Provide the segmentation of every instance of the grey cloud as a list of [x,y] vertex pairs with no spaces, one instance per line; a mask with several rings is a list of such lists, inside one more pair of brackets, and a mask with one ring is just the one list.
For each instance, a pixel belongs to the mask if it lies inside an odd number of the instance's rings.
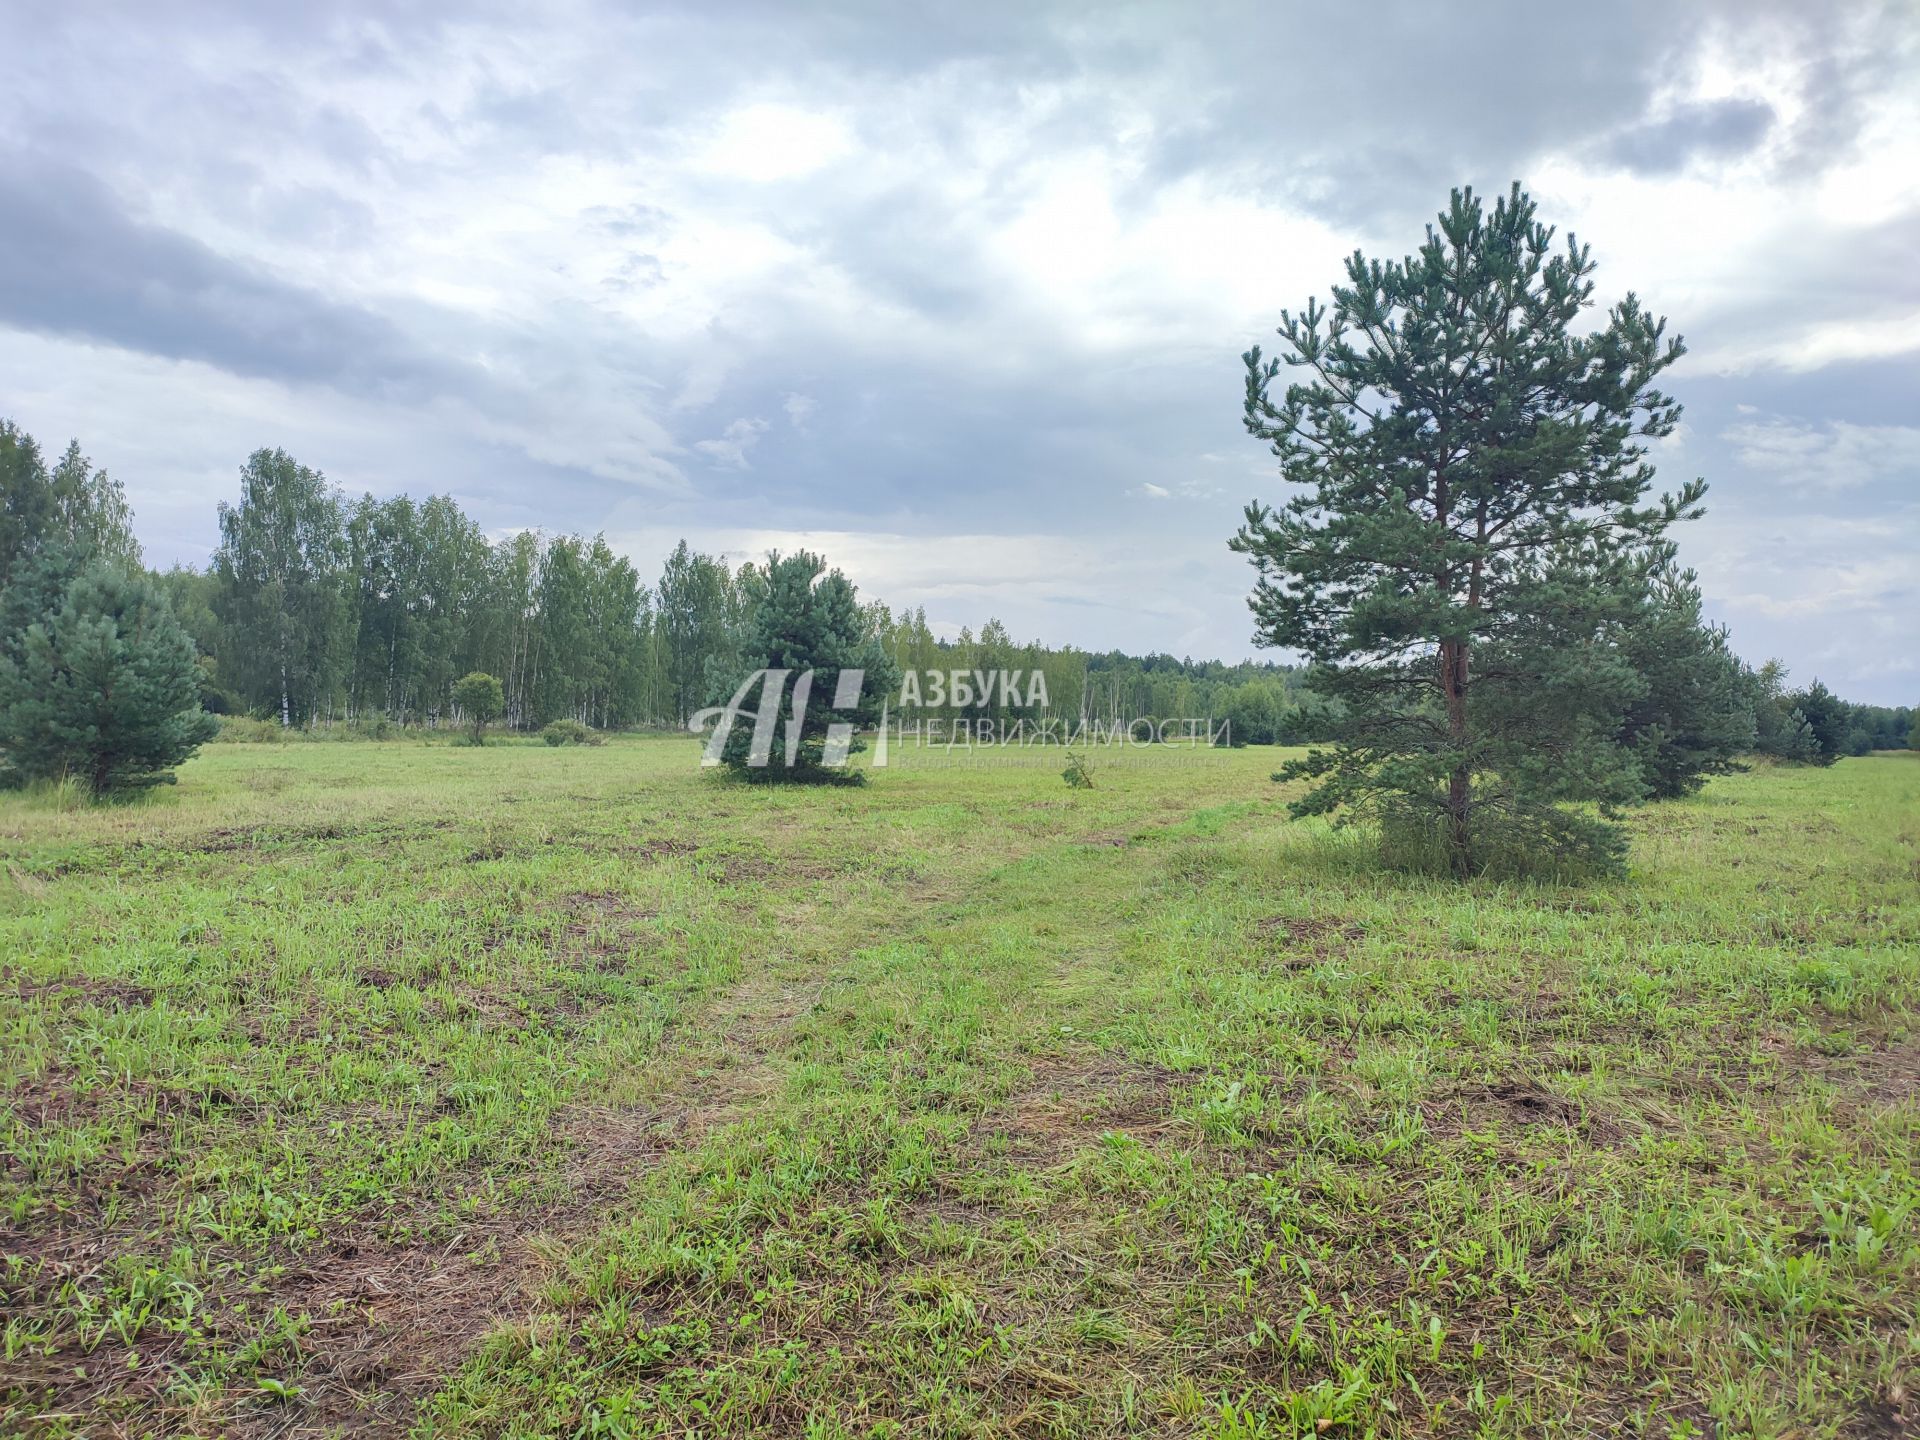
[[1906,0],[1889,0],[1850,11],[1837,8],[1829,12],[1813,6],[1799,16],[1803,110],[1787,139],[1784,161],[1789,170],[1814,173],[1855,152],[1875,96],[1913,86],[1920,63],[1920,19]]
[[0,157],[0,298],[0,320],[24,329],[86,338],[168,358],[202,361],[242,375],[332,385],[351,391],[422,401],[453,384],[462,367],[409,342],[389,320],[225,258],[196,240],[129,217],[103,184],[80,171],[31,165],[15,154]]
[[[462,407],[499,443],[513,444],[529,464],[551,464],[660,487],[683,484],[669,459],[674,443],[649,416],[646,400],[662,356],[591,312],[557,311],[553,332],[517,333],[490,317],[442,311],[415,301],[395,311],[410,323],[277,277],[257,266],[224,256],[199,241],[128,215],[108,187],[81,171],[32,163],[14,153],[0,153],[0,326],[113,345],[162,359],[198,361],[238,376],[329,388],[344,395],[420,410],[446,401]],[[497,350],[496,364],[485,370],[462,357]]]
[[1663,119],[1630,127],[1614,136],[1602,149],[1606,159],[1617,166],[1645,175],[1675,174],[1696,159],[1731,159],[1749,153],[1764,142],[1776,119],[1772,106],[1762,101],[1729,97],[1723,100],[1682,106]]

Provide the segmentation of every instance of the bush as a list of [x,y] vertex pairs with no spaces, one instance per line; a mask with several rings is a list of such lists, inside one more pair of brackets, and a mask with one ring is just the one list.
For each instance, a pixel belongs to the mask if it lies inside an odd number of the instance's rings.
[[277,722],[268,721],[249,716],[232,714],[218,717],[219,729],[215,738],[218,742],[245,744],[282,744],[289,738],[287,730]]
[[541,730],[540,735],[546,744],[553,747],[568,745],[599,745],[604,743],[604,737],[577,720],[570,718],[560,718],[551,722]]
[[464,676],[455,684],[452,694],[453,703],[462,717],[473,745],[483,745],[485,726],[499,717],[504,708],[504,693],[501,681],[488,673],[475,671]]

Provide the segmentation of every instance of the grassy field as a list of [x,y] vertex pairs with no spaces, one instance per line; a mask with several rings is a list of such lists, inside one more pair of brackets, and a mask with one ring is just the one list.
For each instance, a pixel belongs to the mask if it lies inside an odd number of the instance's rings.
[[599,749],[385,745],[212,746],[148,805],[91,811],[0,799],[0,1090],[2,1094],[0,1433],[706,1436],[1897,1435],[1920,1405],[1920,755],[1750,773],[1637,817],[1632,880],[1577,888],[1448,884],[1378,874],[1350,838],[1287,820],[1270,750],[1110,768],[1093,792],[1068,791],[1053,766],[895,768],[863,790],[765,791],[700,774],[687,739],[624,739]]

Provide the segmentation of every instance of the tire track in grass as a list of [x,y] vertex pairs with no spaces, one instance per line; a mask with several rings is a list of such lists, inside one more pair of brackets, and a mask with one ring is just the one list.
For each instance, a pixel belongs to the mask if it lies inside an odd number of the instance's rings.
[[[818,1001],[832,976],[791,963],[743,975],[669,1028],[670,1042],[629,1076],[609,1078],[602,1096],[633,1093],[630,1103],[599,1100],[562,1107],[554,1126],[572,1142],[560,1184],[564,1199],[529,1208],[495,1208],[469,1219],[444,1240],[407,1244],[379,1238],[394,1227],[394,1215],[343,1227],[273,1286],[272,1301],[314,1320],[302,1343],[303,1366],[287,1382],[299,1392],[287,1403],[247,1400],[231,1416],[234,1434],[280,1438],[337,1432],[369,1435],[402,1434],[416,1421],[418,1404],[448,1380],[485,1336],[499,1327],[527,1323],[539,1310],[539,1284],[562,1273],[568,1253],[619,1222],[634,1191],[663,1160],[696,1149],[716,1131],[742,1120],[779,1088],[795,1025]],[[721,885],[822,879],[816,866],[762,865],[745,876],[718,870]],[[875,909],[871,932],[916,926]]]

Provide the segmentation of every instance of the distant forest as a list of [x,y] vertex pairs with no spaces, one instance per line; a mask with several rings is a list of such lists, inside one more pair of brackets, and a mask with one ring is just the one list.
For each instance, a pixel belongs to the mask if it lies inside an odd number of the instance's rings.
[[[741,569],[678,544],[651,585],[602,538],[522,532],[495,541],[448,496],[353,499],[282,451],[261,449],[246,460],[236,501],[218,506],[219,542],[205,570],[178,567],[151,575],[200,651],[202,705],[214,713],[254,715],[290,726],[454,726],[454,683],[473,670],[502,680],[507,725],[530,730],[564,718],[600,729],[679,726],[743,679],[737,645],[746,615]],[[1199,661],[1162,654],[1095,653],[1015,639],[997,619],[945,641],[933,636],[923,609],[895,611],[872,599],[863,614],[903,671],[1015,670],[1046,675],[1047,714],[1066,717],[1228,720],[1234,743],[1298,743],[1331,738],[1341,722],[1338,706],[1311,691],[1306,669],[1274,663]],[[1910,708],[1848,704],[1818,684],[1790,691],[1778,664],[1747,672],[1756,710],[1756,747],[1801,760],[1907,745],[1915,714]],[[98,550],[140,564],[124,492],[73,445],[51,466],[28,435],[0,421],[0,482],[9,494],[30,490],[9,478],[17,468],[64,501]],[[1032,719],[996,694],[970,706],[923,707],[917,718]],[[0,533],[0,584],[9,541]]]
[[[201,655],[203,705],[214,713],[255,715],[298,727],[384,723],[435,728],[456,724],[452,694],[457,679],[476,669],[501,678],[508,726],[533,730],[562,717],[600,729],[679,726],[745,676],[735,648],[746,616],[741,568],[678,544],[651,585],[602,538],[521,532],[496,542],[448,496],[351,499],[281,450],[261,450],[247,459],[236,502],[219,506],[219,543],[207,566],[152,573]],[[1230,719],[1236,741],[1268,743],[1321,738],[1334,712],[1306,689],[1299,667],[1090,652],[1016,641],[997,619],[945,641],[933,636],[924,609],[894,611],[874,600],[863,611],[903,671],[1008,670],[1044,674],[1048,714],[1065,717]],[[971,705],[921,705],[914,718],[1011,720],[1038,716],[993,694]],[[88,466],[75,447],[64,461],[76,485],[119,498],[119,487]],[[136,550],[129,525],[120,548]]]

